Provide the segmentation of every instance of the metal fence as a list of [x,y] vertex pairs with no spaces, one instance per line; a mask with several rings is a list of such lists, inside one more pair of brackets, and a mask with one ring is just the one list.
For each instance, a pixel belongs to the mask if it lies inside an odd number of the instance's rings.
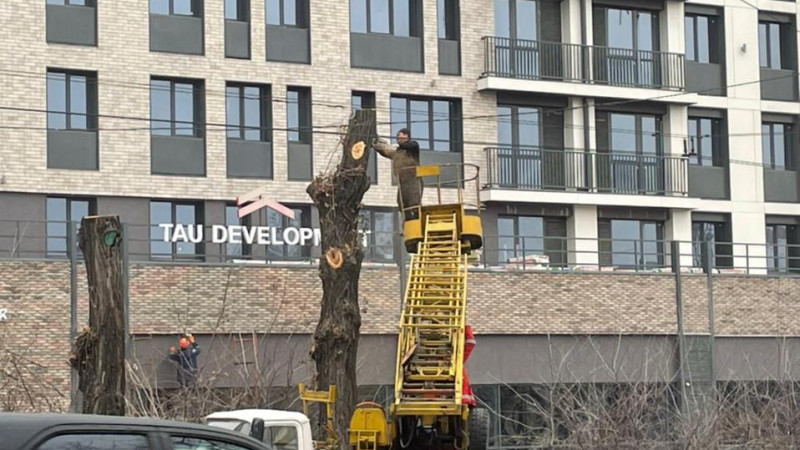
[[562,190],[569,189],[620,194],[669,194],[686,195],[688,191],[688,160],[681,156],[665,156],[628,153],[594,153],[565,149],[547,149],[540,147],[491,147],[485,149],[487,161],[487,181],[489,187],[511,189],[534,190]]
[[482,38],[484,45],[484,76],[492,76],[539,80],[551,80],[601,83],[615,86],[678,90],[683,90],[685,86],[684,73],[685,58],[683,54],[675,53],[594,46],[584,46],[575,44],[486,36]]
[[[471,256],[470,263],[473,268],[498,271],[523,271],[633,273],[668,273],[678,266],[682,272],[751,275],[800,275],[800,244],[784,243],[763,244],[710,241],[680,241],[637,239],[574,238],[528,234],[515,235],[485,235],[483,247]],[[163,230],[155,226],[125,224],[126,253],[131,262],[175,264],[209,263],[242,264],[277,264],[316,265],[321,253],[313,241],[302,245],[266,245],[251,243],[170,242],[164,239]],[[0,221],[0,259],[33,259],[66,260],[69,256],[70,245],[67,230],[77,232],[78,222]],[[408,262],[409,256],[401,245],[402,235],[394,232],[363,232],[362,237],[365,264],[392,265]],[[76,256],[80,257],[77,235],[74,240]],[[210,226],[203,226],[206,234]]]

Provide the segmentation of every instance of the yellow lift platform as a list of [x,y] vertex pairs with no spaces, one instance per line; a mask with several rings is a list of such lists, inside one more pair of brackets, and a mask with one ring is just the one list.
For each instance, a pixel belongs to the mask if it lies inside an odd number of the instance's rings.
[[[463,450],[481,448],[483,442],[470,445],[468,430],[469,407],[462,402],[467,293],[468,254],[482,246],[482,231],[480,217],[479,167],[467,164],[416,166],[416,179],[421,183],[434,178],[436,191],[436,203],[403,207],[404,217],[414,217],[404,222],[404,242],[411,257],[399,330],[394,400],[388,415],[380,405],[369,403],[358,405],[351,420],[348,441],[355,450],[416,449],[440,449]],[[475,183],[475,197],[468,203],[464,197],[464,186],[469,183]],[[447,170],[450,180],[442,180],[442,169]],[[473,171],[470,177],[465,177],[464,171]]]

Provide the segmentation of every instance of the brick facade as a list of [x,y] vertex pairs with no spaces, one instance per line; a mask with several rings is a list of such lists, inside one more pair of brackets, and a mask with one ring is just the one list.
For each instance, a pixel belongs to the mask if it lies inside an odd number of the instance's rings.
[[[133,264],[130,273],[131,329],[136,335],[174,335],[185,330],[198,334],[260,333],[282,335],[309,335],[316,325],[321,288],[316,266],[288,267]],[[674,335],[677,330],[674,277],[667,274],[554,274],[548,273],[471,271],[468,279],[469,321],[479,334],[501,336],[568,335]],[[26,372],[34,381],[26,387],[32,392],[50,392],[54,394],[33,399],[38,409],[62,408],[69,396],[69,370],[66,360],[69,350],[69,313],[70,283],[68,262],[4,261],[0,263],[0,308],[8,309],[8,320],[0,324],[0,346],[5,370]],[[800,336],[800,278],[723,276],[713,279],[717,334],[733,336]],[[396,268],[365,267],[360,278],[363,335],[394,335],[400,312],[399,272]],[[693,274],[682,279],[686,332],[708,333],[707,278]],[[86,293],[83,267],[78,267],[79,323],[86,323]],[[19,398],[25,388],[12,382],[4,398]]]

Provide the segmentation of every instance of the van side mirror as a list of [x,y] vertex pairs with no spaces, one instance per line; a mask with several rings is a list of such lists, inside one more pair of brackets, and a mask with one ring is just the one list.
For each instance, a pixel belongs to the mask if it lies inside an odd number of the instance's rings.
[[265,424],[264,420],[259,418],[254,418],[251,426],[250,437],[251,437],[263,443],[265,428]]

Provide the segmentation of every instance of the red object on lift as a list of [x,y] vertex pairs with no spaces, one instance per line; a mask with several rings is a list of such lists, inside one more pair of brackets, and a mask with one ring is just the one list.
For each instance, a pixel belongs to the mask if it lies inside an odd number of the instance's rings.
[[475,400],[467,374],[466,363],[472,351],[476,345],[476,341],[471,326],[467,325],[465,328],[464,362],[463,373],[462,396],[462,403],[468,405],[475,407],[477,404]]

